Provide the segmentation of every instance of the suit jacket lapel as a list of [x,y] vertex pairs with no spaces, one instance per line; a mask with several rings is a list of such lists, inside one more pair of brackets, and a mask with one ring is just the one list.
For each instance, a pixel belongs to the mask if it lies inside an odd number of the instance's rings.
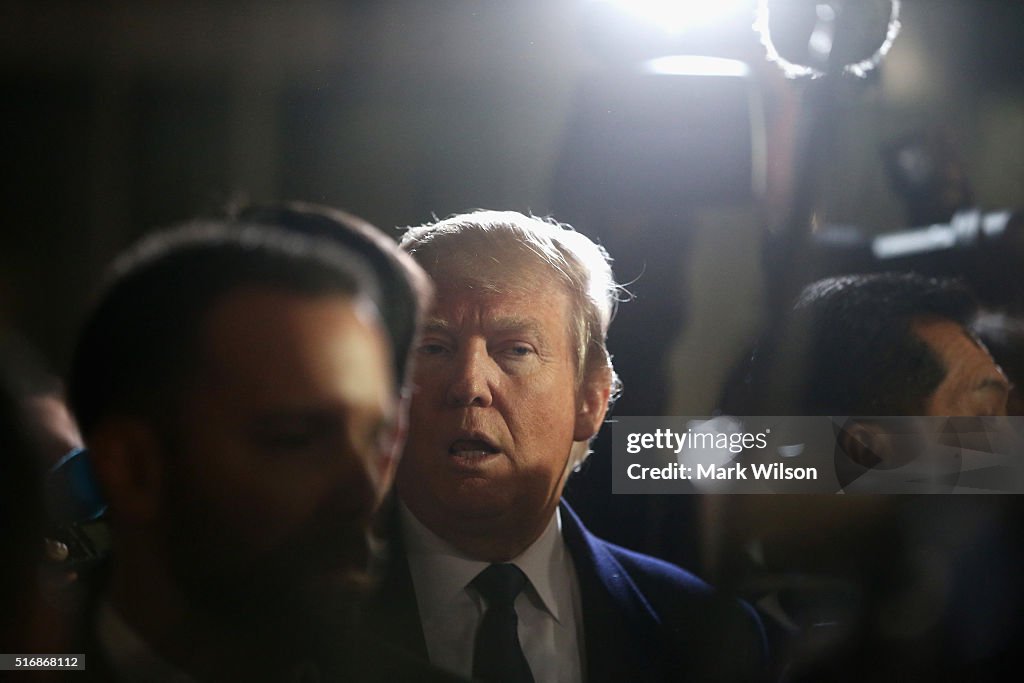
[[602,543],[586,530],[565,501],[561,504],[563,536],[573,560],[579,582],[583,617],[586,680],[590,683],[630,680],[656,680],[661,678],[657,655],[659,619],[619,562]]

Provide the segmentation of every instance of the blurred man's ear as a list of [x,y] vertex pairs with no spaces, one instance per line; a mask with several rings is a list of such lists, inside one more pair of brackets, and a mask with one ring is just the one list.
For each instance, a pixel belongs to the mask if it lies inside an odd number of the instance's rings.
[[100,486],[113,514],[120,522],[135,525],[147,524],[155,518],[160,508],[163,483],[163,467],[160,443],[150,426],[139,419],[118,416],[104,419],[93,431],[89,438],[90,457]]
[[840,446],[850,459],[864,468],[887,468],[891,456],[889,439],[880,426],[876,423],[864,421],[857,421],[850,425],[845,426],[839,436]]
[[579,392],[577,403],[577,409],[574,432],[574,441],[586,441],[593,437],[599,430],[606,414],[611,391],[612,377],[611,368],[603,367],[589,373],[584,380]]
[[390,453],[386,454],[383,460],[379,471],[380,477],[378,481],[378,503],[382,502],[390,492],[393,486],[395,477],[404,447],[408,432],[407,408],[404,400],[390,438],[391,444]]

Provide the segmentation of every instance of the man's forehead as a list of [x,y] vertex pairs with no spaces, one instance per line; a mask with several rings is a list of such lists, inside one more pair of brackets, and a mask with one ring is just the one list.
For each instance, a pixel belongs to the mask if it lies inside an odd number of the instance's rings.
[[275,377],[274,371],[290,366],[293,374],[298,367],[338,371],[343,367],[367,373],[374,371],[390,380],[393,369],[387,355],[388,343],[374,305],[363,297],[353,297],[347,294],[307,295],[272,288],[254,287],[238,289],[221,298],[208,312],[200,329],[197,368],[209,377],[228,378],[272,382]]
[[942,359],[954,359],[966,350],[972,351],[977,350],[987,355],[987,351],[977,338],[972,334],[961,324],[951,319],[934,316],[922,316],[914,319],[912,323],[912,329],[915,334],[932,348]]
[[436,284],[455,283],[474,286],[479,291],[497,293],[529,288],[532,283],[541,283],[548,287],[558,284],[564,286],[564,275],[558,268],[526,243],[518,242],[501,243],[501,248],[469,241],[444,245],[450,248],[430,256],[423,265]]
[[[491,312],[485,312],[479,322],[487,331],[496,333],[507,332],[523,332],[535,334],[541,334],[547,331],[539,318],[523,314],[506,314]],[[426,319],[424,327],[426,332],[445,333],[453,333],[462,324],[462,320],[445,315],[441,312],[437,312]]]
[[485,261],[475,262],[448,262],[429,272],[435,284],[435,298],[434,313],[450,311],[454,307],[485,307],[494,313],[495,317],[525,317],[536,314],[538,304],[542,303],[547,308],[554,308],[556,300],[570,300],[569,288],[548,265],[530,260],[518,262],[503,261],[498,263]]
[[913,330],[940,358],[947,371],[956,370],[962,373],[968,373],[972,379],[976,375],[980,384],[984,384],[987,378],[992,385],[1006,386],[1006,382],[1002,371],[995,363],[987,350],[977,337],[961,324],[949,319],[932,317],[916,319],[913,324]]

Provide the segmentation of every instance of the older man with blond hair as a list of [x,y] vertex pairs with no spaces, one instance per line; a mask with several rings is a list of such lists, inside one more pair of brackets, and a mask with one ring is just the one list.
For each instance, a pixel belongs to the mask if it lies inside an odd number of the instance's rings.
[[618,292],[605,251],[582,234],[555,222],[511,212],[479,211],[408,230],[401,244],[432,277],[438,295],[417,349],[408,443],[397,473],[398,515],[394,562],[373,616],[379,630],[451,671],[485,681],[566,681],[751,680],[763,672],[764,650],[760,624],[748,607],[720,595],[694,576],[674,566],[605,542],[591,535],[561,497],[567,478],[586,456],[619,385],[605,343]]

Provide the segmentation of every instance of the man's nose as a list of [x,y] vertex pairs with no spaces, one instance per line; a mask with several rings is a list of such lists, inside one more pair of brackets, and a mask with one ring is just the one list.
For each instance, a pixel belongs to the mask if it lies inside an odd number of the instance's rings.
[[464,346],[456,356],[453,372],[447,391],[446,398],[448,404],[459,407],[489,407],[492,402],[492,384],[495,367],[494,361],[490,356],[483,341],[477,341]]

